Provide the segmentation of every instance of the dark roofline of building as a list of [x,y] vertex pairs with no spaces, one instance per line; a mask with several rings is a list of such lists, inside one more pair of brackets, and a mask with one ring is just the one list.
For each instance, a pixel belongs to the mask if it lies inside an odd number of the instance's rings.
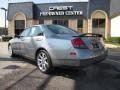
[[113,18],[120,15],[120,11],[116,13],[115,12],[112,16],[111,14],[111,18]]
[[86,2],[54,2],[50,3],[34,3],[38,5],[41,4],[61,4],[66,3],[64,4],[71,3],[88,3]]
[[34,5],[34,2],[17,2],[13,3],[7,3],[10,4],[17,4],[28,3],[33,3]]
[[48,3],[50,2],[44,3],[40,3],[28,2],[21,2],[9,3],[10,4],[19,4],[26,3],[30,3],[38,5],[39,5],[43,4],[41,5],[46,4],[57,4],[70,3],[89,3],[86,1],[87,2],[83,1],[85,2],[54,2]]

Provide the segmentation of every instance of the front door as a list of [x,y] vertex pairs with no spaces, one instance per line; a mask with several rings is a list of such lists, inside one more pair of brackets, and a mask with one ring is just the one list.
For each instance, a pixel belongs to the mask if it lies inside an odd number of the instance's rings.
[[23,43],[22,47],[23,45],[22,51],[25,57],[27,57],[31,59],[34,59],[35,58],[35,54],[37,47],[38,44],[40,46],[42,42],[43,38],[43,35],[39,34],[43,32],[41,31],[40,27],[36,26],[35,26],[31,28],[27,28],[29,29],[29,34],[27,34],[27,36],[21,38],[21,42]]
[[27,46],[26,47],[26,43],[25,45],[26,41],[28,41],[30,37],[29,38],[30,28],[26,28],[20,35],[19,41],[20,41],[19,45],[20,47],[20,51],[21,55],[26,56],[27,56],[27,51],[25,50]]

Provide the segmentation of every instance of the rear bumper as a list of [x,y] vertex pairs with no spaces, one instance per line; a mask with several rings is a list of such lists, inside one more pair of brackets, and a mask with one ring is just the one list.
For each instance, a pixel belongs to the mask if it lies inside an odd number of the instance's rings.
[[73,59],[59,60],[54,60],[54,61],[53,65],[56,66],[66,66],[79,67],[83,67],[96,63],[98,63],[106,59],[108,53],[106,50],[106,52],[98,56],[92,58],[84,59]]

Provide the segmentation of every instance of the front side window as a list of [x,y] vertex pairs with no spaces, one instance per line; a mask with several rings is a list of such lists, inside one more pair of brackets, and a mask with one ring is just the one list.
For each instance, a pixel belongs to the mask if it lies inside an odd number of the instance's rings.
[[64,26],[68,26],[68,20],[53,20],[53,24],[63,25]]
[[25,29],[20,35],[20,36],[25,37],[27,37],[28,36],[31,29],[29,28]]
[[93,19],[92,22],[92,27],[95,28],[105,28],[105,19]]

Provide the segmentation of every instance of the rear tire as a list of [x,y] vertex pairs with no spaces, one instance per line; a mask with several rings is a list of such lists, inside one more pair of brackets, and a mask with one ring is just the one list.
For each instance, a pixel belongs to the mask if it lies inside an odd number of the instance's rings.
[[11,57],[16,57],[16,54],[14,54],[11,44],[10,46],[9,44],[8,48],[8,52]]
[[47,51],[43,50],[39,50],[36,56],[37,64],[37,65],[39,69],[42,73],[50,73],[53,69],[51,59]]

